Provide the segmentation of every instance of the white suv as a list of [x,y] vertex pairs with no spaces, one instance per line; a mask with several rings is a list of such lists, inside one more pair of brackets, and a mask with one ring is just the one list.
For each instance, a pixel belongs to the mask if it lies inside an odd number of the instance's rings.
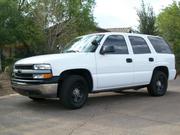
[[59,98],[65,107],[76,109],[82,107],[85,103],[88,97],[88,93],[104,92],[109,91],[120,91],[126,89],[139,89],[147,86],[148,91],[151,96],[162,96],[166,93],[168,85],[168,80],[173,80],[176,74],[175,65],[175,57],[167,43],[161,37],[155,36],[137,34],[121,33],[99,33],[78,37],[76,38],[66,45],[62,52],[63,53],[56,54],[37,56],[24,59],[16,62],[14,66],[12,78],[12,88],[17,92],[34,100],[39,100],[45,98]]

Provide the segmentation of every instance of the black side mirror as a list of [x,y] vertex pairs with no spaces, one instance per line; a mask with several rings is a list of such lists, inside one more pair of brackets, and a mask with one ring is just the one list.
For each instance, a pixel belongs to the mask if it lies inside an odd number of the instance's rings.
[[58,45],[56,46],[58,50],[61,50],[61,45]]
[[92,45],[98,46],[100,44],[96,41],[98,40],[94,40],[90,43],[92,43]]
[[100,54],[105,55],[103,54],[114,53],[115,51],[114,46],[103,46],[101,49]]

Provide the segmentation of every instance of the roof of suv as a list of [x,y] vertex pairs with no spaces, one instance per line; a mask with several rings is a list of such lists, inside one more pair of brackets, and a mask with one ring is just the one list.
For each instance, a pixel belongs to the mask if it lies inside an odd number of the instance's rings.
[[144,36],[145,37],[150,36],[157,37],[161,37],[159,36],[150,35],[144,34],[132,33],[128,33],[114,32],[105,32],[103,33],[98,33],[88,34],[91,35],[97,35],[101,34],[108,35],[117,34],[122,35],[135,36],[139,36],[143,37]]

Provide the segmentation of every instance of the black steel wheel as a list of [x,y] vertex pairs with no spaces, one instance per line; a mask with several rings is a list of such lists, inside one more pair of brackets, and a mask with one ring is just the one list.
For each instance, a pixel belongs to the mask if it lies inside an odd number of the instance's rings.
[[152,78],[151,82],[148,86],[148,93],[152,96],[162,96],[166,94],[168,85],[168,80],[166,74],[160,71],[155,71]]
[[70,76],[66,79],[65,80],[62,84],[62,86],[60,92],[60,99],[62,103],[66,108],[75,109],[81,108],[86,102],[88,97],[88,86],[86,80],[82,77],[77,75],[74,75]]

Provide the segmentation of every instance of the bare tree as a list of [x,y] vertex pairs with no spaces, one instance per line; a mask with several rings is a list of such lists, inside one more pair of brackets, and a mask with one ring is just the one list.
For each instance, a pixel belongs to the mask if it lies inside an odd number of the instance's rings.
[[53,52],[56,48],[57,43],[59,39],[64,40],[65,36],[65,35],[69,35],[70,38],[74,33],[78,33],[78,29],[80,29],[79,25],[81,20],[79,19],[84,18],[84,25],[85,23],[88,29],[91,25],[95,26],[94,21],[91,17],[91,15],[93,19],[92,10],[94,4],[94,0],[78,0],[74,1],[70,0],[43,0],[35,1],[36,0],[32,1],[33,17],[34,15],[35,19],[44,30],[47,36],[47,46],[48,52]]

